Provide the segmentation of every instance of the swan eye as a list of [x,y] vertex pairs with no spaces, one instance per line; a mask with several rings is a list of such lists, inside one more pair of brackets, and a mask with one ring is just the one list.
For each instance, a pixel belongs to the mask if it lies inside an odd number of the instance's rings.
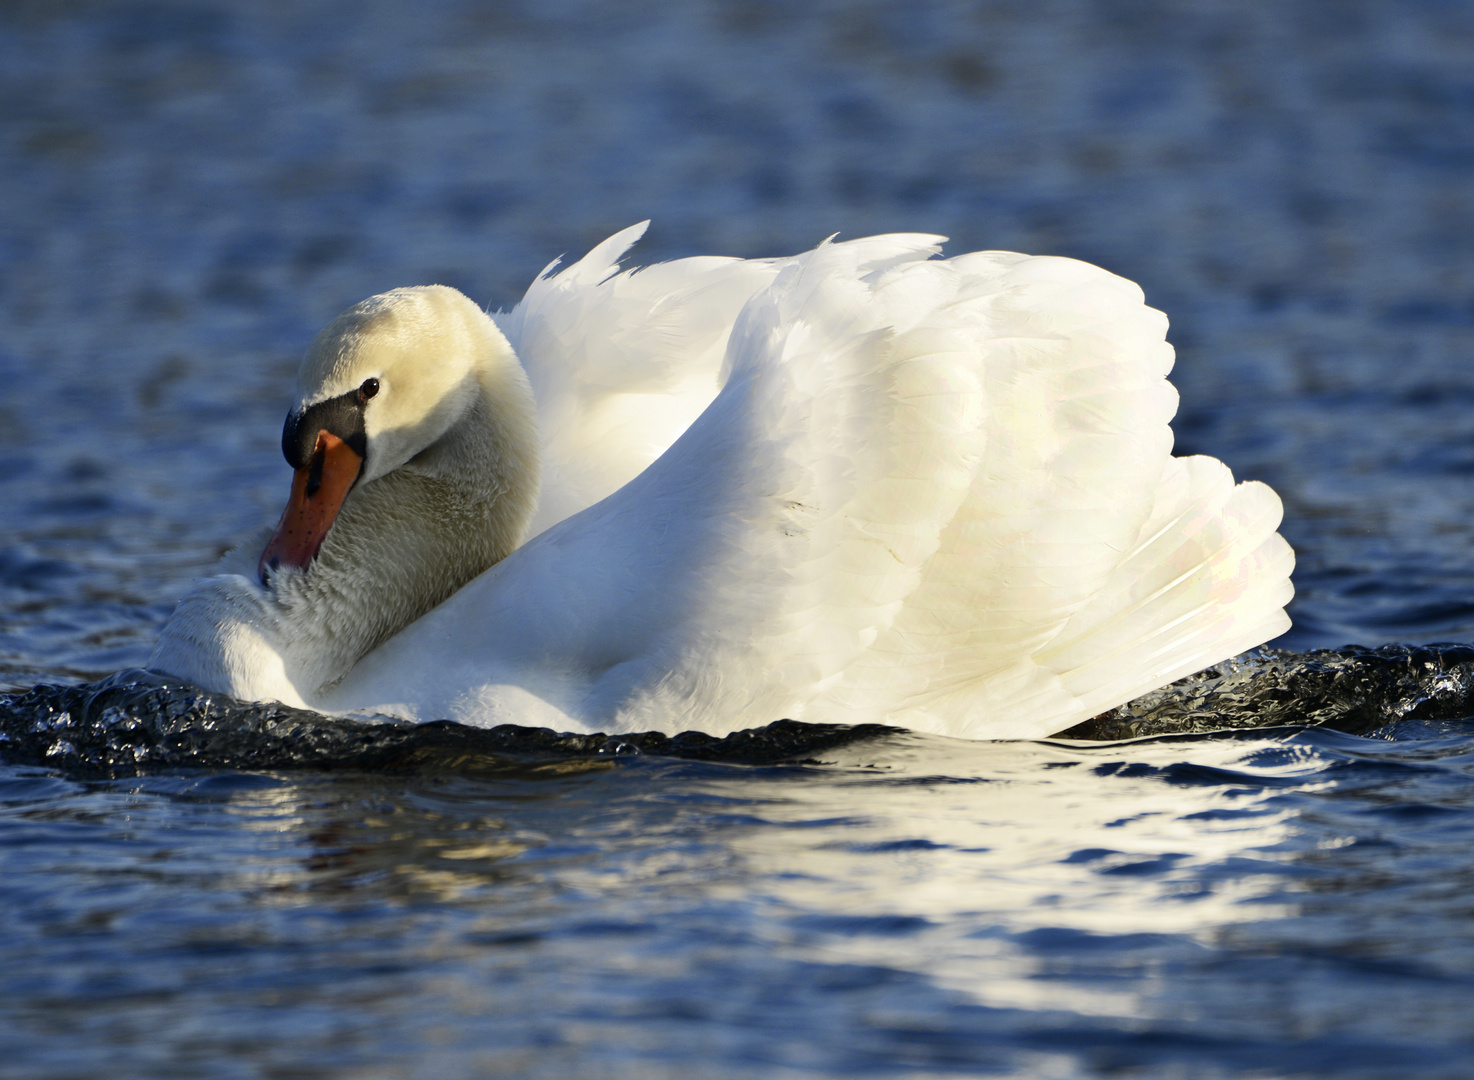
[[358,393],[361,400],[366,401],[374,397],[379,391],[380,384],[378,378],[369,378],[362,383],[359,389]]

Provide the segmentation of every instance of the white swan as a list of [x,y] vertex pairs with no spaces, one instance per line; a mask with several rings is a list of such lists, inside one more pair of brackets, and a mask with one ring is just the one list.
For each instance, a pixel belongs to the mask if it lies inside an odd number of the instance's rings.
[[1130,282],[1077,260],[988,252],[934,260],[941,237],[900,234],[832,244],[781,260],[688,259],[619,274],[616,263],[644,225],[618,233],[566,271],[541,275],[515,310],[492,321],[460,293],[440,286],[388,292],[349,309],[316,338],[304,362],[282,445],[297,470],[292,499],[272,540],[245,548],[180,600],[150,666],[242,699],[488,725],[507,722],[580,730],[729,731],[778,719],[885,723],[965,737],[1043,737],[1284,632],[1294,554],[1276,532],[1282,507],[1268,486],[1235,483],[1216,459],[1171,457],[1174,393],[1165,320]]

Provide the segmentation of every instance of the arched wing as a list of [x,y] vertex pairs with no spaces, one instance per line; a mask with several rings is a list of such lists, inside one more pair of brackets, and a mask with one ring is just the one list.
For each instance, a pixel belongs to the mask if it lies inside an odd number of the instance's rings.
[[645,231],[648,221],[620,231],[560,273],[553,262],[534,282],[516,308],[493,316],[521,359],[535,392],[542,435],[542,493],[531,536],[612,493],[661,455],[716,396],[729,332],[743,304],[771,281],[776,269],[770,261],[710,257],[688,258],[621,273],[617,262]]

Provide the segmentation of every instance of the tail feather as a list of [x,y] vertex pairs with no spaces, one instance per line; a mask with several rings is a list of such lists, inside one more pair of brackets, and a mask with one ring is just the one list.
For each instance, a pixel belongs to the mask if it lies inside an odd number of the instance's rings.
[[1280,500],[1262,483],[1234,484],[1228,468],[1210,457],[1170,458],[1153,512],[1142,529],[1142,539],[1101,591],[1062,630],[1055,642],[1038,654],[1038,663],[1054,672],[1079,703],[1084,718],[1272,638],[1290,627],[1283,608],[1291,596],[1292,549],[1275,531],[1283,515]]

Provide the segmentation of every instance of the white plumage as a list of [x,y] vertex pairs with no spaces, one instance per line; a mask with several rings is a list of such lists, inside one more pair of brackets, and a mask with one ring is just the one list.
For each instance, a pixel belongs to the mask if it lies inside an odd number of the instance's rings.
[[[293,656],[301,612],[274,614],[278,589],[222,574],[199,585],[166,631],[154,665],[238,696],[274,698],[329,711],[379,710],[422,720],[538,724],[573,730],[732,730],[783,718],[850,723],[876,721],[969,738],[1048,735],[1284,632],[1294,554],[1277,533],[1281,504],[1264,484],[1237,484],[1217,460],[1171,457],[1170,419],[1176,409],[1165,320],[1130,282],[1075,260],[989,252],[935,260],[941,238],[904,234],[830,244],[786,260],[689,259],[617,274],[616,261],[644,228],[622,231],[562,273],[544,272],[514,311],[496,318],[536,395],[544,487],[524,544],[408,626],[387,628],[381,643],[336,678],[305,686],[292,672],[322,669]],[[398,587],[390,573],[368,576],[367,590]],[[343,382],[378,371],[368,353]],[[302,407],[341,388],[303,389]],[[235,673],[254,667],[274,673],[256,680]],[[375,605],[373,595],[324,602]],[[248,645],[235,624],[251,619]]]

